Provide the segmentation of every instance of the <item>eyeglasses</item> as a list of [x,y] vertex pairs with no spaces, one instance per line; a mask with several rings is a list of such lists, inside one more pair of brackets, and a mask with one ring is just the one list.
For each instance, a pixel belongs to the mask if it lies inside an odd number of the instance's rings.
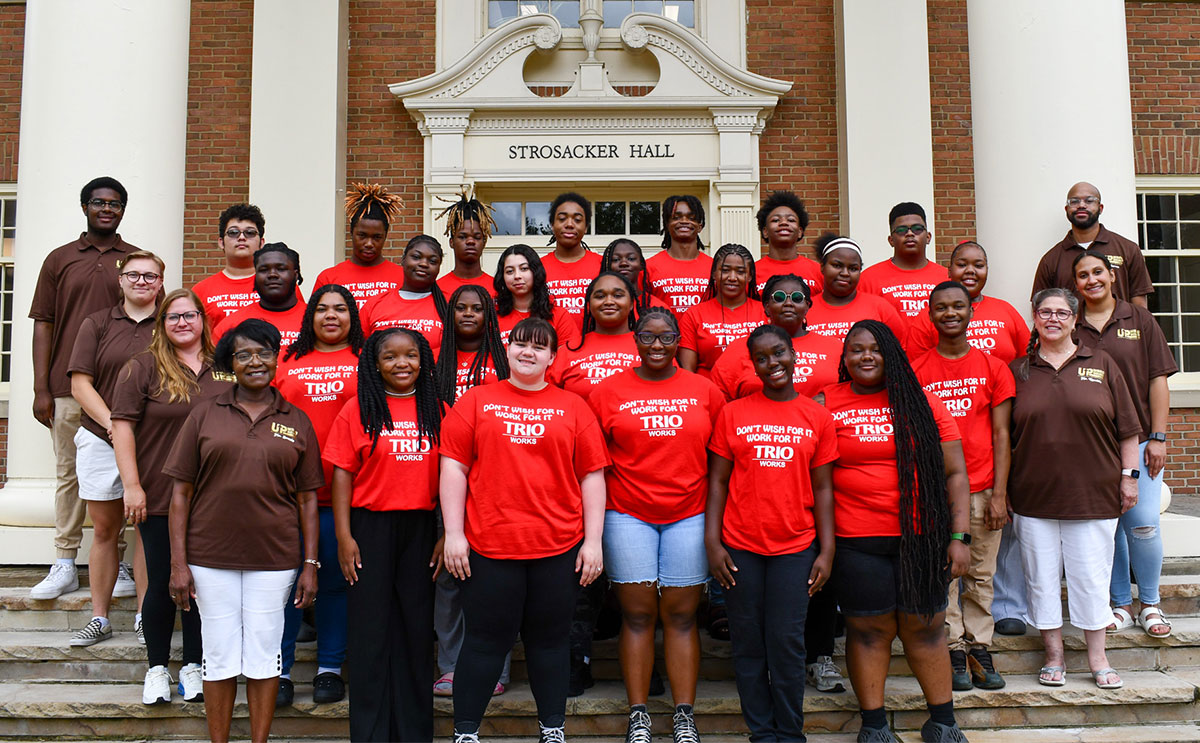
[[167,323],[176,323],[182,320],[189,323],[199,318],[201,313],[194,310],[181,313],[168,313],[164,316]]
[[122,211],[124,207],[124,203],[120,201],[113,201],[95,198],[88,201],[87,205],[97,210],[102,209],[106,207],[114,211]]
[[241,230],[237,228],[229,228],[224,233],[226,237],[235,240],[243,235],[248,239],[253,239],[259,236],[259,232],[255,229],[251,229]]
[[120,276],[126,278],[132,285],[142,281],[148,284],[154,283],[161,278],[161,274],[150,272],[127,271],[120,274]]
[[927,229],[924,225],[918,224],[913,225],[904,225],[898,226],[892,230],[892,233],[898,236],[903,236],[910,232],[915,236],[919,236],[927,231]]
[[1045,320],[1055,319],[1060,321],[1064,321],[1075,317],[1075,314],[1069,310],[1057,309],[1059,310],[1042,308],[1035,311],[1035,315],[1040,319]]
[[637,332],[635,336],[636,341],[641,344],[647,346],[652,345],[656,340],[665,345],[672,345],[678,342],[679,338],[679,334],[674,332],[669,332],[656,334],[649,332]]
[[770,295],[771,300],[780,304],[790,298],[795,303],[799,303],[808,299],[804,292],[800,291],[795,291],[788,293],[781,290],[777,290]]
[[240,364],[249,364],[253,358],[263,362],[268,362],[275,359],[277,355],[277,351],[270,349],[264,349],[257,351],[243,351],[235,352],[231,357]]
[[1086,205],[1091,206],[1095,205],[1099,203],[1099,198],[1092,196],[1080,197],[1069,198],[1066,205],[1074,207],[1086,204]]

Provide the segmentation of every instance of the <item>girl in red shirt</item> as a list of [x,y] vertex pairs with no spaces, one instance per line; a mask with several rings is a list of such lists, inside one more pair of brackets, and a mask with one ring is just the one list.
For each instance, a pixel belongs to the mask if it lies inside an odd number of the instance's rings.
[[706,286],[710,278],[712,259],[705,253],[700,234],[705,225],[705,213],[699,199],[692,195],[673,195],[664,200],[662,206],[663,250],[646,261],[646,272],[657,296],[679,314],[703,301]]
[[851,326],[862,319],[880,320],[889,327],[901,342],[905,343],[907,324],[887,301],[878,296],[859,291],[859,281],[862,271],[863,255],[857,243],[849,238],[826,233],[817,241],[817,251],[820,258],[824,290],[813,298],[812,307],[807,316],[808,330],[844,340]]
[[605,496],[603,469],[609,462],[602,435],[594,414],[580,397],[546,383],[545,373],[553,359],[557,339],[553,326],[538,317],[519,322],[511,334],[508,355],[511,377],[503,382],[471,388],[448,413],[442,430],[440,488],[445,526],[445,565],[463,584],[465,637],[454,684],[455,739],[461,743],[478,740],[479,727],[506,655],[521,632],[543,740],[563,741],[564,732],[570,628],[578,588],[595,580],[603,569],[601,542]]
[[813,295],[822,292],[822,278],[820,264],[811,258],[800,253],[799,244],[809,223],[809,216],[802,201],[792,191],[774,191],[767,199],[756,215],[759,232],[767,244],[767,253],[756,262],[758,289],[762,293],[766,281],[776,275],[790,274],[801,276]]
[[635,318],[633,312],[636,290],[624,276],[614,272],[607,272],[594,279],[589,286],[586,294],[587,312],[584,322],[582,338],[575,344],[567,343],[559,348],[555,362],[548,375],[550,382],[586,399],[594,388],[607,377],[633,367],[637,359],[633,330]]
[[727,244],[718,249],[714,256],[705,301],[687,310],[680,319],[680,366],[707,376],[720,354],[735,341],[744,338],[765,320],[762,309],[756,300],[760,300],[753,257],[743,245]]
[[893,332],[881,322],[866,320],[854,324],[846,338],[839,375],[841,383],[825,389],[825,405],[834,417],[840,456],[833,470],[837,551],[833,580],[846,621],[850,677],[864,720],[859,740],[892,741],[883,705],[892,641],[898,635],[927,701],[931,716],[922,729],[923,740],[962,741],[954,719],[951,692],[951,668],[944,630],[948,580],[964,575],[969,563],[968,479],[957,428],[941,400],[921,388]]
[[635,311],[639,316],[650,307],[656,306],[669,309],[668,305],[660,298],[653,294],[653,287],[646,269],[646,263],[643,251],[635,241],[627,238],[618,238],[609,244],[601,257],[600,272],[614,271],[621,274],[633,284],[637,291],[637,300],[635,304]]
[[435,353],[440,347],[444,321],[448,314],[446,300],[436,281],[443,258],[443,250],[438,240],[430,235],[418,235],[408,241],[401,259],[401,266],[404,272],[404,280],[401,286],[366,303],[361,310],[361,322],[366,335],[385,328],[400,327],[408,328],[422,333]]
[[660,615],[664,625],[664,650],[676,708],[675,727],[677,739],[684,729],[695,729],[692,714],[699,664],[699,642],[695,615],[709,571],[703,545],[704,502],[707,467],[703,452],[724,399],[711,382],[674,365],[679,336],[677,320],[668,308],[650,308],[639,318],[634,335],[640,364],[607,378],[596,387],[588,400],[600,421],[613,462],[606,474],[608,505],[605,515],[604,545],[608,576],[620,602],[623,618],[620,643],[620,660],[631,710],[626,740],[649,740],[650,718],[646,708],[654,660],[655,628]]
[[429,638],[433,631],[433,579],[441,568],[440,545],[434,542],[442,404],[437,396],[432,351],[423,335],[409,329],[395,328],[376,332],[367,341],[360,360],[357,396],[348,402],[335,420],[323,457],[333,468],[333,510],[337,536],[337,561],[348,585],[350,703],[350,736],[355,741],[433,740],[432,692],[426,676],[434,658]]
[[531,317],[541,318],[551,323],[556,331],[556,336],[560,344],[565,344],[579,337],[579,327],[571,318],[568,312],[557,305],[551,297],[547,286],[546,271],[540,257],[529,245],[517,244],[505,249],[498,261],[494,283],[496,302],[496,309],[502,342],[507,344],[509,335],[513,329],[521,320]]
[[834,556],[833,496],[830,471],[838,453],[832,417],[819,404],[797,392],[791,381],[795,356],[789,335],[776,325],[764,325],[753,332],[745,344],[762,383],[762,391],[728,404],[717,418],[710,444],[705,543],[711,572],[725,591],[736,680],[744,718],[754,740],[803,740],[803,698],[805,686],[805,617],[810,597],[822,588],[830,574]]

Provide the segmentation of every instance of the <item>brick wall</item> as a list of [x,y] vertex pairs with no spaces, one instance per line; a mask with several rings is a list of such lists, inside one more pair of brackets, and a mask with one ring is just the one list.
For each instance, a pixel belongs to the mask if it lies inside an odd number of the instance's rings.
[[957,241],[975,238],[975,219],[973,153],[966,0],[927,0],[934,185],[936,224],[932,226],[937,236],[938,260],[944,264]]
[[25,5],[0,5],[0,182],[15,183],[17,176],[18,137],[20,118],[21,80],[23,60],[23,41],[25,13]]
[[1200,174],[1200,21],[1200,3],[1164,2],[1152,3],[1126,2],[1126,13],[1136,165],[1137,174]]

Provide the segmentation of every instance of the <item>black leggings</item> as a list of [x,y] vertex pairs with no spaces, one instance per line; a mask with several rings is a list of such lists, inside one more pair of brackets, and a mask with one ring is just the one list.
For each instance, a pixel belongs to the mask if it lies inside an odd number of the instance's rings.
[[536,702],[540,724],[547,727],[561,727],[564,723],[569,674],[569,636],[579,584],[575,563],[581,545],[576,545],[563,554],[533,560],[493,560],[472,551],[469,556],[471,577],[462,582],[462,601],[465,624],[465,635],[455,672],[454,689],[455,732],[477,733],[507,655],[519,632],[524,644],[530,686]]
[[[142,607],[142,617],[149,667],[168,665],[177,607],[169,596],[171,557],[168,522],[168,516],[152,515],[138,527],[146,559],[148,584]],[[183,664],[201,663],[202,655],[200,614],[193,598],[190,610],[182,613],[183,651]]]

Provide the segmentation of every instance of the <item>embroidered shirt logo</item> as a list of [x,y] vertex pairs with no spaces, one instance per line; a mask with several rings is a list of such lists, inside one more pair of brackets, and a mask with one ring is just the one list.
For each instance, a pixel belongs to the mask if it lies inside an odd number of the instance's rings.
[[210,375],[214,381],[236,383],[236,376],[232,373],[213,370]]
[[1079,367],[1078,370],[1079,379],[1097,383],[1103,383],[1105,378],[1105,370],[1096,368]]
[[273,436],[294,443],[298,434],[298,430],[280,423],[274,422],[270,425]]
[[1130,340],[1140,340],[1141,336],[1141,331],[1138,329],[1128,328],[1130,329],[1122,328],[1118,328],[1116,331],[1116,337],[1121,339]]
[[1121,255],[1108,255],[1109,262],[1113,268],[1117,268],[1123,266],[1124,262],[1124,257]]

